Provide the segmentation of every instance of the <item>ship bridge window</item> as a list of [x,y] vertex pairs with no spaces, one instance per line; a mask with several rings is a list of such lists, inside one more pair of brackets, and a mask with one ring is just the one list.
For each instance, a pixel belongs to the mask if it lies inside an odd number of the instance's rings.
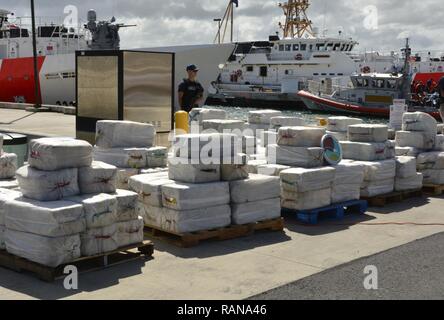
[[387,88],[391,89],[395,89],[396,87],[397,81],[395,80],[387,80]]
[[302,51],[306,51],[307,47],[307,45],[305,44],[301,44],[300,47],[301,52]]
[[312,51],[313,49],[313,45],[310,45],[309,50]]
[[336,51],[340,48],[341,44],[335,44],[333,48],[333,51]]
[[291,44],[287,44],[286,46],[285,44],[285,51],[291,51],[292,47],[292,45]]
[[339,50],[344,51],[345,50],[346,44],[342,44],[341,47],[341,49]]
[[345,51],[349,51],[349,46],[348,43],[345,47]]
[[358,78],[357,77],[356,82],[357,87],[368,87],[369,85],[369,81],[368,79]]
[[285,49],[284,45],[279,45],[279,51],[284,51],[284,47]]
[[254,71],[254,67],[252,66],[247,66],[246,69],[247,72],[253,72]]
[[325,46],[325,44],[316,44],[316,49],[319,51],[324,50]]
[[294,44],[293,47],[293,51],[299,51],[299,44]]
[[349,51],[352,51],[354,47],[354,45],[350,45],[350,47]]
[[372,80],[372,85],[374,88],[378,88],[380,89],[384,88],[384,82],[386,82],[382,79],[376,79]]
[[331,51],[334,45],[333,43],[329,43],[329,45],[328,43],[325,50],[327,51]]

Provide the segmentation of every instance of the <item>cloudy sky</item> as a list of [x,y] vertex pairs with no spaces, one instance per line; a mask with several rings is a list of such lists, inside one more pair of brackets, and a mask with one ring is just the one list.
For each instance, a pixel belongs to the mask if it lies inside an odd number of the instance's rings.
[[[412,45],[417,51],[436,50],[440,53],[444,51],[444,29],[443,25],[444,15],[442,0],[424,0],[420,1],[406,0],[338,0],[334,1],[322,0],[312,0],[312,5],[309,10],[309,17],[321,31],[326,29],[326,35],[337,35],[340,29],[346,35],[359,41],[361,50],[377,50],[385,52],[398,49],[403,46],[405,36],[411,37]],[[35,0],[37,16],[63,16],[64,6],[75,5],[78,9],[80,19],[85,20],[88,9],[93,8],[97,10],[99,19],[107,19],[114,15],[120,23],[137,24],[136,28],[121,30],[122,48],[208,43],[212,42],[216,33],[216,24],[212,19],[222,16],[229,0],[103,0],[99,1],[85,0]],[[265,0],[239,0],[240,7],[236,9],[235,41],[268,40],[268,35],[273,34],[278,30],[278,22],[284,19],[277,1]],[[29,0],[0,0],[0,7],[14,12],[18,15],[29,15]]]

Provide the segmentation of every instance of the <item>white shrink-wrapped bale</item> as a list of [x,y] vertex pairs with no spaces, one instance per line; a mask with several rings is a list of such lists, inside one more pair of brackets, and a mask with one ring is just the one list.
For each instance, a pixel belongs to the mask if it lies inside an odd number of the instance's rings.
[[230,203],[230,197],[229,182],[215,182],[217,183],[193,184],[178,183],[163,185],[162,188],[162,194],[163,206],[175,210],[191,210],[205,208],[207,207],[224,205]]
[[432,148],[436,151],[444,151],[444,135],[440,134],[439,134],[435,137],[435,141],[434,148]]
[[349,159],[361,161],[372,161],[385,160],[389,158],[393,158],[395,151],[393,144],[391,142],[387,141],[383,143],[369,143],[361,142],[341,141],[342,150],[344,159]]
[[0,189],[9,189],[14,190],[19,188],[18,182],[17,179],[11,178],[13,179],[0,180]]
[[126,190],[122,190],[118,189],[113,195],[117,200],[117,217],[116,222],[124,222],[138,219],[138,214],[136,210],[136,206],[138,198],[138,194],[134,192]]
[[443,170],[444,168],[444,152],[438,152],[432,152],[420,153],[417,158],[417,169],[422,170],[430,169],[437,170]]
[[396,146],[395,151],[396,156],[402,156],[417,157],[422,151],[416,148],[410,147],[397,147]]
[[250,130],[250,132],[252,131],[255,135],[260,136],[261,136],[263,132],[268,131],[270,128],[270,124],[262,124],[248,123],[244,125],[244,130]]
[[84,217],[84,213],[82,205],[67,201],[40,202],[23,198],[19,198],[15,200],[9,201],[5,204],[5,224],[8,229],[50,237],[59,237],[72,235],[82,233],[86,228],[86,223]]
[[304,126],[306,125],[306,121],[301,117],[303,116],[297,117],[279,116],[281,117],[274,117],[270,119],[270,128],[274,130],[278,130],[282,127],[287,127]]
[[129,221],[121,222],[117,223],[117,240],[118,248],[120,248],[131,245],[142,243],[144,239],[144,222],[142,218],[138,218]]
[[421,112],[415,112],[413,113],[404,113],[402,121],[403,122],[402,129],[404,131],[408,131],[427,132],[431,134],[436,135],[438,131],[437,130],[437,122],[431,115]]
[[168,153],[168,149],[165,147],[152,147],[147,150],[147,167],[150,168],[155,168],[166,167],[167,165]]
[[0,225],[0,250],[6,250],[5,236],[6,232],[6,227],[4,225]]
[[105,227],[89,229],[85,232],[81,234],[81,252],[82,256],[93,256],[98,255],[117,250],[119,247],[118,241],[117,224],[113,224]]
[[360,192],[361,184],[333,184],[332,191],[331,199],[333,204],[345,202],[349,201],[358,200],[360,199]]
[[309,127],[283,127],[279,129],[278,138],[277,144],[281,146],[306,147],[321,147],[321,141],[326,132],[325,128]]
[[156,135],[156,131],[154,125],[127,121],[114,121],[106,120],[104,121],[98,121],[96,125],[96,146],[103,148],[112,148],[143,147],[150,147],[154,145],[154,140]]
[[376,181],[393,179],[396,175],[396,162],[393,158],[393,160],[389,160],[370,162],[358,161],[354,163],[363,164],[365,168],[364,175],[364,181]]
[[277,132],[273,131],[265,131],[263,135],[263,138],[261,142],[262,147],[266,147],[265,148],[270,145],[274,145],[277,144],[278,134]]
[[168,165],[169,171],[169,179],[172,180],[187,183],[201,183],[216,182],[221,180],[221,164],[193,164],[185,163],[189,161],[183,161],[183,162],[176,158],[171,158]]
[[178,158],[193,159],[191,160],[199,163],[200,159],[204,158],[205,159],[212,158],[215,160],[232,157],[234,155],[240,152],[242,147],[239,143],[238,135],[232,134],[224,134],[215,133],[211,134],[190,134],[177,136],[173,144],[173,155]]
[[34,234],[16,231],[7,229],[5,238],[6,248],[9,253],[46,266],[55,267],[72,262],[81,257],[81,243],[79,234],[63,237],[47,237]]
[[330,135],[334,137],[339,141],[347,141],[348,139],[348,133],[346,132],[340,132],[326,131],[326,134]]
[[253,174],[258,174],[258,167],[267,164],[267,160],[249,160],[247,164],[247,169],[248,173]]
[[240,155],[239,159],[240,160],[233,164],[222,164],[221,167],[221,180],[224,181],[231,181],[247,179],[249,176],[249,171],[247,166],[248,158],[246,155]]
[[444,185],[444,170],[437,170],[430,169],[426,170],[422,170],[420,173],[424,174],[423,175],[423,183],[426,185]]
[[116,191],[117,177],[117,169],[115,166],[107,164],[103,162],[98,161],[94,161],[90,167],[85,167],[79,168],[78,176],[79,180],[79,187],[82,194],[109,193],[113,193]]
[[168,179],[168,176],[164,177],[153,175],[139,175],[134,177],[130,178],[129,182],[129,186],[131,190],[135,191],[138,195],[139,201],[149,206],[162,207],[162,192],[161,187],[164,185],[174,183],[175,181]]
[[286,170],[281,172],[280,176],[282,189],[290,192],[297,193],[301,193],[318,190],[331,188],[333,182],[335,178],[335,174],[336,170],[332,167],[321,167],[323,168],[313,169],[295,168]]
[[68,198],[67,200],[77,203],[79,203],[83,205],[87,227],[87,229],[102,228],[116,223],[117,219],[117,213],[118,207],[117,200],[116,196],[102,193],[97,195],[87,195],[72,197]]
[[358,125],[352,125],[348,127],[348,137],[350,141],[355,142],[365,142],[380,143],[388,141],[388,126],[384,125],[370,124],[360,124]]
[[[141,171],[138,169],[118,168],[117,175],[117,179],[116,187],[117,189],[121,189],[128,190],[129,186],[128,185],[129,179],[134,176],[138,175]],[[168,173],[166,171],[166,177],[168,177]]]
[[153,174],[162,173],[166,173],[166,178],[168,175],[168,168],[166,167],[162,167],[158,168],[154,168],[144,169],[140,170],[139,174]]
[[10,179],[14,177],[17,169],[17,156],[16,154],[6,153],[1,153],[1,148],[0,150],[0,179]]
[[227,205],[226,205],[212,207],[208,206],[207,207],[193,210],[186,210],[178,211],[166,208],[150,207],[145,207],[145,222],[147,225],[156,227],[169,232],[181,234],[208,230],[212,230],[229,226],[231,223],[231,207]]
[[403,156],[401,157],[397,157],[396,160],[396,177],[402,179],[411,177],[416,176],[417,172],[416,170],[417,168],[417,163],[416,158],[412,157]]
[[202,126],[203,121],[208,120],[223,120],[227,119],[227,113],[225,110],[217,109],[211,109],[195,108],[190,111],[189,116],[191,122],[198,122],[200,126],[201,124]]
[[277,177],[251,174],[248,179],[230,182],[231,202],[237,204],[249,202],[253,202],[276,198],[280,197],[280,179]]
[[282,171],[290,169],[292,167],[288,166],[275,164],[268,164],[264,165],[258,166],[257,173],[261,175],[271,176],[275,176],[279,177],[279,176]]
[[244,203],[240,204],[232,204],[232,223],[235,225],[243,225],[262,221],[276,219],[281,216],[281,202],[280,198],[274,198],[261,201]]
[[244,128],[244,121],[240,120],[206,120],[202,123],[203,126],[203,130],[214,130],[218,132],[219,133],[231,133],[231,131],[235,130],[239,130],[239,132],[242,132]]
[[339,117],[329,117],[328,120],[327,129],[328,131],[339,132],[347,133],[348,131],[348,127],[352,125],[364,124],[362,119],[346,117],[342,116],[337,116]]
[[321,208],[331,205],[331,195],[332,191],[331,188],[326,188],[326,189],[303,192],[296,193],[283,190],[281,204],[282,208],[293,210],[310,210],[314,209]]
[[395,191],[401,192],[402,191],[420,190],[423,186],[423,175],[420,173],[416,173],[415,175],[405,178],[398,178],[398,176],[395,180]]
[[240,138],[240,142],[242,147],[242,153],[248,155],[253,155],[257,153],[257,137],[253,136],[243,136]]
[[270,125],[272,117],[273,118],[282,116],[282,112],[281,111],[271,110],[259,110],[257,111],[250,111],[248,117],[248,123],[253,124],[261,124]]
[[388,194],[393,192],[394,190],[395,178],[390,178],[392,179],[380,180],[368,181],[364,181],[363,185],[361,185],[361,197],[374,197],[380,195]]
[[444,134],[444,124],[442,123],[438,123],[437,126],[437,130],[439,135]]
[[331,167],[335,169],[335,177],[333,183],[334,186],[341,185],[360,185],[364,181],[364,177],[365,169],[364,165],[354,162],[345,162],[343,161],[337,165]]
[[385,151],[386,159],[392,159],[396,158],[396,142],[393,140],[389,140],[387,141],[386,142],[386,147]]
[[17,191],[6,189],[4,189],[0,188],[0,226],[5,224],[5,217],[6,211],[5,207],[7,202],[14,200],[18,198],[22,197],[22,193]]
[[17,171],[16,174],[21,191],[26,198],[42,201],[54,201],[79,194],[78,177],[78,168],[64,169],[57,171],[43,171],[31,168],[30,166],[24,166]]
[[316,148],[294,147],[289,146],[269,145],[267,148],[267,153],[268,163],[273,164],[278,164],[290,166],[295,167],[312,168],[321,167],[324,163],[324,148]]
[[41,139],[32,140],[29,144],[29,155],[28,162],[31,167],[41,170],[52,171],[69,168],[75,168],[87,166],[90,166],[92,162],[92,153],[93,147],[88,142],[69,138],[43,138]]
[[396,145],[399,147],[411,147],[426,150],[430,150],[434,148],[436,135],[426,132],[401,131],[396,131]]
[[103,149],[98,147],[94,147],[94,160],[104,162],[108,164],[113,165],[119,168],[126,168],[139,169],[147,167],[148,148],[123,148]]

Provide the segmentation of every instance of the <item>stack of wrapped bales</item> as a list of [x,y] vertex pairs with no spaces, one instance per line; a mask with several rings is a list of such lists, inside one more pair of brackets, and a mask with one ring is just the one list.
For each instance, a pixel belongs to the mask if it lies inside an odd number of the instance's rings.
[[320,208],[330,205],[332,202],[332,184],[335,178],[335,168],[329,167],[325,167],[321,168],[309,169],[300,168],[296,168],[285,170],[280,173],[281,183],[281,204],[283,208],[294,210],[308,210]]
[[92,147],[88,142],[67,138],[36,139],[30,143],[28,165],[19,169],[17,175],[21,193],[5,203],[6,249],[13,254],[47,266],[55,267],[61,264],[68,263],[82,256],[92,256],[115,250],[121,247],[143,241],[143,222],[138,216],[136,210],[137,193],[116,189],[117,168],[108,164],[92,161]]
[[215,120],[207,120],[203,121],[203,130],[207,131],[211,130],[216,132],[219,133],[230,133],[233,131],[238,132],[240,136],[244,129],[245,124],[244,121],[240,120],[223,120],[217,119]]
[[271,125],[271,119],[273,118],[282,116],[282,112],[274,110],[260,110],[256,111],[250,111],[248,117],[248,122],[247,127],[255,132],[259,130],[268,131]]
[[279,129],[277,145],[268,145],[267,150],[268,164],[278,164],[282,165],[306,168],[312,168],[321,167],[324,162],[324,149],[320,147],[321,145],[321,141],[326,131],[324,128],[314,127],[283,127]]
[[333,136],[340,141],[347,141],[348,139],[348,127],[351,125],[363,124],[363,120],[361,119],[346,117],[341,116],[337,117],[328,117],[327,131],[326,133],[331,135]]
[[17,169],[17,155],[11,153],[7,153],[3,152],[3,135],[0,134],[0,180],[10,180],[14,178],[15,177],[15,173]]
[[94,160],[101,161],[118,167],[117,184],[120,189],[127,189],[129,177],[139,174],[141,169],[158,168],[162,168],[167,166],[168,151],[165,147],[153,147],[155,143],[156,133],[154,126],[147,124],[125,121],[98,121],[96,128],[96,145],[94,148]]
[[409,191],[421,189],[423,185],[423,174],[417,172],[417,162],[415,157],[401,156],[396,157],[396,170],[395,187],[395,191],[401,192],[404,191]]
[[335,169],[335,177],[332,186],[332,203],[338,203],[355,200],[360,200],[360,195],[361,187],[364,181],[365,166],[361,164],[351,161],[343,160],[339,165],[333,166]]
[[6,249],[5,238],[6,229],[5,220],[6,213],[5,209],[5,205],[7,202],[21,197],[22,195],[20,192],[7,189],[0,189],[0,250],[4,250]]
[[384,125],[364,124],[359,125],[350,125],[348,131],[348,137],[350,141],[341,141],[344,159],[354,160],[365,167],[364,174],[364,181],[361,187],[361,197],[372,197],[393,192],[394,190],[396,171],[395,150],[395,146],[393,141],[388,140],[388,127]]
[[277,117],[271,118],[269,131],[265,131],[262,140],[262,146],[266,148],[268,145],[277,144],[278,130],[282,127],[306,126],[305,120],[300,116],[290,117],[286,116]]
[[[216,109],[195,108],[190,111],[189,115],[190,123],[192,127],[192,130],[196,130],[196,127],[198,132],[201,132],[203,129],[203,122],[207,120],[226,120],[227,118],[227,114],[225,110],[217,109]],[[191,131],[194,132],[196,131]]]

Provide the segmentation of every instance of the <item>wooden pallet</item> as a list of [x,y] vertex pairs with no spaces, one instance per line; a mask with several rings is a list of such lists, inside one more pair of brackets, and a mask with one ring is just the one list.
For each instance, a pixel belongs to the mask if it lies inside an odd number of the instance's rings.
[[369,205],[369,206],[376,207],[383,207],[389,204],[401,202],[407,199],[419,197],[423,197],[423,192],[421,189],[417,190],[400,192],[395,192],[383,195],[381,195],[373,197],[364,197],[360,199],[368,201]]
[[444,185],[424,185],[423,188],[423,192],[427,194],[437,196],[441,196],[444,192]]
[[325,220],[343,220],[346,215],[355,214],[363,214],[367,213],[368,205],[367,201],[361,200],[356,200],[354,201],[349,201],[321,208],[309,210],[294,210],[284,209],[284,213],[295,214],[298,220],[302,221],[301,222],[313,225],[318,224],[320,219]]
[[244,225],[233,225],[225,228],[182,234],[163,230],[158,227],[150,225],[145,225],[145,236],[165,241],[172,244],[180,247],[187,248],[198,246],[200,242],[210,240],[223,241],[248,236],[260,231],[271,231],[278,232],[284,230],[284,221],[282,217],[277,219],[270,220]]
[[64,268],[69,265],[77,267],[79,274],[82,274],[104,269],[110,267],[136,260],[153,257],[154,249],[154,244],[150,241],[145,241],[141,243],[125,247],[119,249],[105,254],[88,257],[82,257],[70,263],[65,264],[55,268],[42,265],[16,256],[4,251],[0,251],[0,266],[18,272],[31,272],[41,280],[48,282],[53,282],[59,279],[66,277],[64,273]]

